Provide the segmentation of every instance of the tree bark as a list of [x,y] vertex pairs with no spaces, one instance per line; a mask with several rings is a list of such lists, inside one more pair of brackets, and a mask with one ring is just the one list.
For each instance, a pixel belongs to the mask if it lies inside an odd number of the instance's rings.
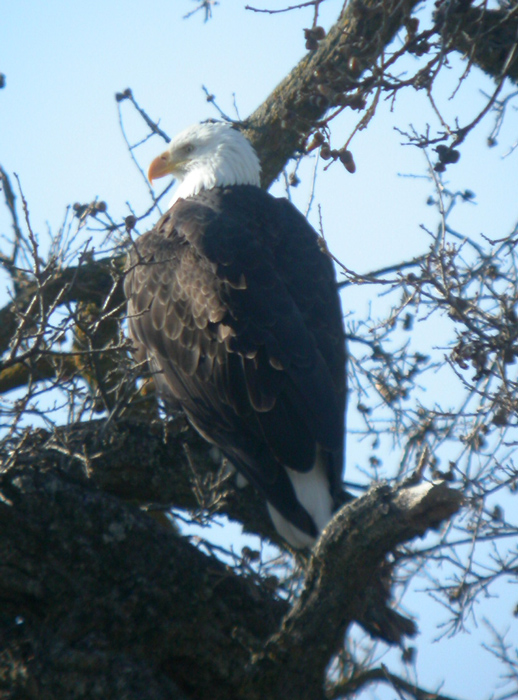
[[0,478],[0,633],[4,652],[0,654],[0,684],[4,697],[95,698],[230,698],[322,698],[325,669],[352,620],[362,620],[366,597],[377,571],[390,550],[448,519],[460,506],[460,495],[444,486],[427,486],[414,490],[377,486],[364,497],[344,507],[331,522],[311,557],[304,591],[292,609],[256,577],[240,575],[213,557],[204,554],[172,529],[164,528],[140,510],[96,488],[95,479],[78,473],[77,465],[51,464],[44,448],[40,462],[36,456],[31,464],[15,458]]
[[[235,698],[250,650],[274,631],[287,606],[244,577],[239,577],[215,558],[204,555],[185,539],[163,527],[137,509],[77,481],[68,474],[34,465],[9,469],[0,480],[0,586],[2,635],[7,653],[0,660],[0,678],[9,678],[6,688],[23,694],[34,688],[37,697],[65,698],[165,698],[174,689],[173,697]],[[120,671],[120,688],[115,676]]]
[[[246,121],[247,129],[245,133],[258,152],[262,165],[262,184],[267,190],[282,171],[289,159],[302,150],[306,139],[331,106],[330,99],[318,88],[332,79],[334,93],[351,91],[364,70],[373,66],[409,16],[413,8],[418,4],[417,0],[388,0],[381,3],[377,0],[351,0],[327,35],[319,44],[318,49],[308,52],[298,64],[261,105]],[[354,70],[351,66],[354,59]]]
[[494,79],[499,79],[505,76],[509,77],[514,83],[518,83],[518,6],[511,2],[508,7],[489,11],[484,4],[473,8],[468,1],[458,0],[453,3],[445,3],[439,6],[436,19],[447,51],[455,50]]

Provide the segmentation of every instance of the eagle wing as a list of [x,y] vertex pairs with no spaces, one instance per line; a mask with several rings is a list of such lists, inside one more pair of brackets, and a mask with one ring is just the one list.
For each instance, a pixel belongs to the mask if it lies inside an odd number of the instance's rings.
[[138,351],[144,349],[162,397],[182,406],[194,426],[235,464],[280,512],[304,531],[314,530],[296,500],[284,467],[305,473],[313,468],[318,448],[325,456],[331,490],[335,498],[340,488],[343,454],[345,395],[345,346],[342,316],[331,259],[318,246],[318,236],[305,219],[287,200],[276,199],[256,187],[238,186],[204,192],[185,200],[178,200],[153,230],[137,239],[125,280],[130,334]]

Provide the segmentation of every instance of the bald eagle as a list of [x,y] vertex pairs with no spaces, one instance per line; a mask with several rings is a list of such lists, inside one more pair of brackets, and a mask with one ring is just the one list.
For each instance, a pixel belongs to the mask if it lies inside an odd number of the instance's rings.
[[319,244],[318,236],[303,216],[286,198],[275,198],[260,188],[260,166],[257,154],[245,136],[227,123],[208,122],[186,129],[171,142],[169,148],[150,164],[149,180],[171,174],[180,182],[169,210],[150,231],[138,238],[130,255],[125,281],[130,335],[138,357],[147,360],[163,400],[184,411],[193,427],[209,442],[216,445],[241,474],[265,497],[276,530],[295,548],[311,547],[340,501],[343,458],[345,397],[346,393],[344,329],[333,264]]

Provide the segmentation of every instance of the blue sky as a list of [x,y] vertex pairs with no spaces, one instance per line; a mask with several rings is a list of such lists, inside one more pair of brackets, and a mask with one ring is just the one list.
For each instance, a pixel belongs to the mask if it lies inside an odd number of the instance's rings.
[[[106,3],[95,0],[83,8],[63,0],[17,0],[4,19],[0,70],[7,75],[7,86],[0,95],[0,154],[4,168],[19,174],[36,223],[59,224],[66,204],[100,197],[108,202],[115,213],[123,213],[127,199],[137,208],[145,192],[127,154],[118,125],[114,93],[130,86],[141,105],[172,135],[189,124],[216,114],[200,88],[205,84],[232,117],[234,92],[241,115],[246,116],[259,104],[305,52],[301,28],[311,23],[311,11],[271,15],[246,12],[240,2],[221,2],[212,21],[204,24],[201,13],[186,22],[181,17],[196,4],[187,0],[156,0],[146,4],[133,0]],[[353,177],[336,165],[317,181],[315,202],[322,205],[327,238],[335,240],[334,253],[347,259],[347,265],[359,271],[396,261],[410,251],[421,252],[426,243],[418,224],[433,224],[434,214],[423,205],[432,187],[425,181],[401,179],[398,174],[424,174],[424,158],[416,148],[400,146],[402,139],[393,129],[394,124],[423,126],[432,119],[421,94],[407,93],[398,100],[394,115],[385,104],[376,120],[351,145],[358,169]],[[460,163],[448,172],[448,180],[479,193],[479,204],[472,213],[473,220],[490,234],[496,222],[504,230],[514,223],[509,201],[518,175],[517,157],[500,160],[506,144],[513,142],[513,114],[506,123],[499,148],[484,148],[489,122],[469,138]],[[473,103],[481,101],[478,86],[490,90],[490,81],[480,81],[475,89],[461,89],[460,99],[449,111],[461,104],[466,115],[473,114]],[[336,145],[346,140],[357,119],[356,113],[346,113],[333,132]],[[146,164],[163,145],[154,139],[139,152]],[[342,3],[333,0],[322,5],[330,22]],[[303,188],[295,194],[304,210],[309,192]],[[455,86],[453,75],[444,92]],[[341,225],[332,225],[336,216]]]
[[[44,238],[47,228],[58,229],[68,204],[105,199],[115,219],[128,214],[128,200],[138,213],[148,205],[148,194],[128,155],[119,127],[114,94],[130,86],[140,104],[171,136],[193,122],[217,115],[200,88],[205,84],[232,117],[234,97],[243,118],[252,112],[305,53],[302,27],[311,25],[312,10],[270,16],[244,11],[244,2],[221,0],[212,21],[205,24],[201,13],[186,21],[181,18],[197,4],[188,0],[120,0],[73,3],[67,0],[15,0],[4,14],[0,31],[0,71],[6,75],[6,88],[0,92],[0,161],[6,171],[18,173],[29,205],[34,229]],[[435,229],[438,215],[425,202],[434,189],[427,179],[424,155],[416,149],[402,144],[394,125],[423,127],[435,121],[421,93],[410,92],[398,98],[393,113],[385,103],[368,129],[358,134],[351,145],[358,171],[352,176],[337,164],[318,175],[310,220],[317,225],[319,204],[330,250],[350,268],[362,273],[426,251],[430,241],[419,225]],[[490,117],[467,139],[459,164],[447,170],[446,183],[453,189],[472,189],[477,195],[476,204],[459,207],[450,221],[455,228],[476,238],[482,233],[496,239],[507,234],[517,221],[518,152],[502,158],[518,136],[516,113],[510,112],[495,148],[488,149],[485,142],[493,123]],[[487,653],[480,651],[474,625],[472,635],[460,639],[461,656],[456,656],[459,639],[432,645],[433,630],[419,638],[420,682],[432,685],[447,677],[443,691],[477,699],[488,694],[497,668]],[[484,99],[481,90],[491,91],[492,84],[481,76],[465,82],[455,102],[447,99],[456,85],[459,63],[455,58],[436,88],[448,118],[460,110],[462,123],[471,120]],[[363,311],[370,302],[371,289],[348,289],[343,296],[344,308]],[[347,112],[333,127],[333,143],[339,147],[345,141],[359,116]],[[302,167],[303,183],[293,194],[295,203],[305,211],[314,161],[310,160]],[[341,0],[330,0],[322,6],[321,23],[329,27],[342,5]],[[143,167],[164,148],[155,138],[138,150]],[[504,600],[499,606],[484,606],[483,615],[499,611],[497,617],[504,626],[515,601]],[[422,343],[437,341],[440,325],[422,328]],[[413,597],[415,609],[426,622],[429,599]],[[138,122],[128,116],[127,128],[135,139],[143,132]],[[9,222],[0,210],[0,234],[8,232]],[[259,1],[254,4],[265,8],[277,5]],[[272,191],[283,194],[281,182]]]

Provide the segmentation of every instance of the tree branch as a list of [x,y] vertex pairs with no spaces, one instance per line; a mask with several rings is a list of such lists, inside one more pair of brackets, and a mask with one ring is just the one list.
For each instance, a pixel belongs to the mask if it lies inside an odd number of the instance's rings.
[[[291,696],[306,699],[322,697],[322,680],[331,655],[340,647],[347,627],[355,620],[362,622],[366,612],[366,602],[387,553],[399,545],[425,533],[430,528],[434,528],[457,512],[462,502],[462,495],[441,483],[393,489],[385,485],[375,486],[363,497],[345,506],[339,511],[318,542],[312,554],[303,592],[283,621],[280,631],[268,643],[263,654],[256,660],[253,678],[261,678],[263,697],[279,698]],[[400,637],[416,631],[412,623],[400,631]],[[380,608],[386,604],[380,600]]]
[[[163,698],[168,687],[172,698],[195,693],[197,698],[308,698],[322,697],[325,668],[339,646],[348,624],[363,617],[369,590],[387,553],[453,514],[459,508],[460,496],[443,485],[424,485],[410,489],[379,486],[338,513],[313,552],[303,594],[290,611],[285,602],[277,600],[268,587],[238,575],[222,563],[203,554],[171,529],[162,528],[142,512],[95,488],[95,480],[88,481],[88,469],[97,459],[72,460],[61,450],[62,462],[56,465],[55,456],[61,452],[44,441],[30,449],[44,456],[36,465],[20,444],[16,458],[0,477],[0,634],[9,641],[10,656],[0,656],[0,678],[18,673],[17,681],[63,697],[66,687],[76,690],[66,697],[121,697],[108,685],[114,666],[129,669],[124,681],[134,685],[136,678],[152,676],[154,682],[130,697]],[[97,677],[105,695],[89,696],[88,678]],[[106,461],[121,453],[121,444],[113,443]],[[139,443],[141,435],[126,434],[127,446]],[[138,451],[131,457],[140,465]],[[177,464],[171,473],[183,471]],[[92,446],[85,443],[85,456]],[[54,464],[47,460],[54,451]]]
[[436,19],[447,50],[455,50],[463,54],[470,62],[475,64],[491,77],[497,79],[507,75],[514,83],[518,83],[518,8],[515,3],[496,10],[488,10],[485,3],[475,7],[468,2],[457,1],[451,4],[445,3],[439,7]]
[[363,670],[353,677],[333,686],[330,695],[331,698],[342,698],[362,690],[368,686],[375,683],[384,682],[398,691],[403,691],[407,693],[417,700],[455,700],[450,696],[443,695],[443,694],[423,689],[388,671],[388,670],[383,664],[381,667]]
[[[165,529],[144,514],[99,491],[91,490],[56,470],[38,470],[29,466],[7,470],[0,478],[0,636],[10,654],[0,654],[0,678],[16,678],[20,697],[28,697],[27,690],[50,697],[85,698],[180,698],[196,687],[196,696],[223,700],[236,697],[250,652],[274,631],[287,605],[245,578],[238,576],[216,559],[202,554],[185,539]],[[120,684],[113,681],[118,668],[121,672]]]
[[97,488],[126,501],[142,505],[152,504],[166,509],[171,507],[214,514],[223,514],[243,524],[245,531],[264,536],[284,547],[269,518],[264,501],[251,486],[236,490],[234,477],[229,470],[213,458],[210,445],[191,428],[184,417],[180,416],[168,424],[139,422],[122,419],[108,423],[104,420],[92,421],[55,428],[53,432],[39,430],[26,434],[19,440],[3,445],[3,462],[18,467],[31,466],[39,471],[56,470],[69,474],[88,488]]
[[42,280],[27,281],[19,290],[12,302],[0,309],[0,353],[6,352],[19,327],[20,320],[32,305],[32,315],[27,320],[28,324],[38,314],[40,305],[32,303],[37,295],[41,295],[41,302],[46,308],[50,308],[58,298],[62,305],[79,301],[96,302],[101,308],[107,296],[111,296],[112,309],[125,302],[120,281],[124,262],[124,257],[93,261],[89,260],[64,269],[50,268],[45,272],[45,276]]
[[278,176],[290,158],[303,148],[305,140],[332,104],[319,89],[319,85],[327,82],[329,72],[333,74],[333,89],[335,93],[351,91],[363,70],[374,65],[418,2],[414,0],[354,0],[349,3],[325,38],[319,42],[318,49],[309,52],[252,115],[247,119],[245,132],[257,151],[263,166],[262,185],[267,189]]

